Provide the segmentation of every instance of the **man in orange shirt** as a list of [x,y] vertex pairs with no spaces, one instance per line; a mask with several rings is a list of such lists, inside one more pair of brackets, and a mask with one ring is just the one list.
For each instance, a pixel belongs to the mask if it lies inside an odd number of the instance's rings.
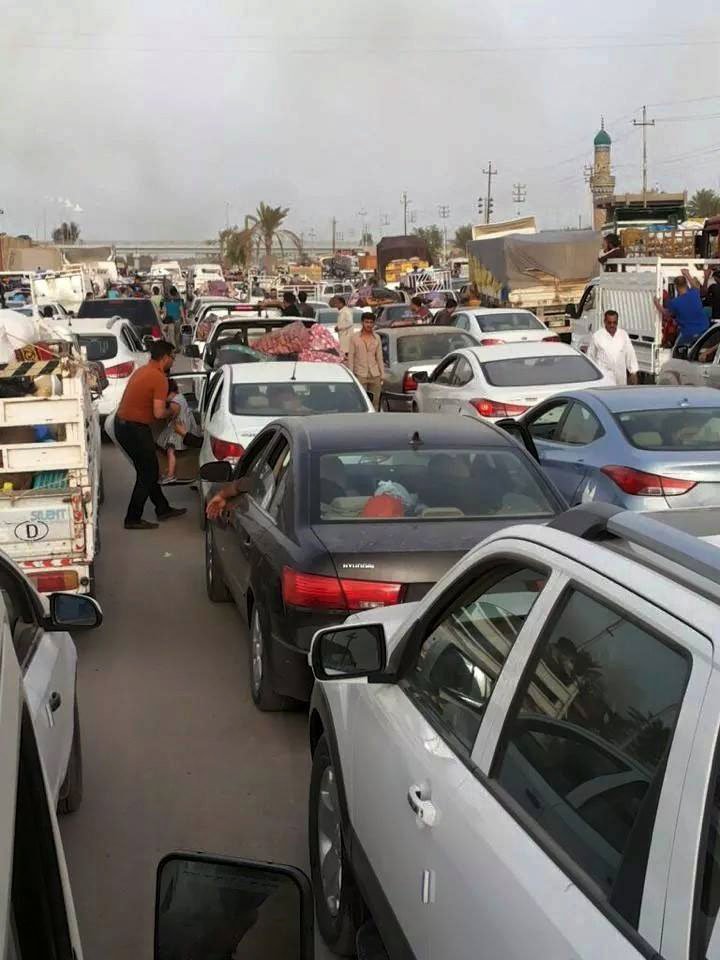
[[115,417],[115,434],[117,441],[131,459],[136,471],[136,480],[126,514],[124,525],[126,529],[137,530],[155,529],[159,525],[144,520],[142,514],[148,497],[154,504],[158,520],[162,521],[185,514],[187,510],[171,508],[159,485],[159,469],[151,426],[154,421],[167,419],[170,414],[167,403],[168,387],[168,373],[174,360],[174,348],[169,342],[161,340],[150,344],[150,359],[148,363],[134,372],[128,382]]

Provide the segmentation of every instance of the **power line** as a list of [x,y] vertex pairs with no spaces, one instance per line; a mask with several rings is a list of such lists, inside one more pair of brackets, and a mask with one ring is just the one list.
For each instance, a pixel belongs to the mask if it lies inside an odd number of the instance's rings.
[[642,128],[643,144],[642,188],[643,203],[643,207],[647,207],[647,128],[655,125],[655,120],[647,121],[647,106],[643,106],[642,111],[642,121],[632,120],[633,126]]

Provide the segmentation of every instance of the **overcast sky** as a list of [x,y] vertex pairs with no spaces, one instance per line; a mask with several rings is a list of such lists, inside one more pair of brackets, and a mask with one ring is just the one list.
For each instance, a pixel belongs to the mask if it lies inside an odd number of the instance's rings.
[[[70,215],[79,221],[85,240],[193,239],[213,236],[225,223],[227,201],[235,223],[262,201],[290,206],[289,227],[328,238],[333,214],[346,241],[358,235],[361,209],[376,237],[382,213],[391,219],[384,232],[402,232],[401,192],[407,189],[419,225],[438,222],[437,205],[450,205],[449,227],[476,219],[476,200],[487,188],[482,171],[491,159],[498,172],[494,185],[496,219],[513,216],[512,185],[527,184],[526,214],[535,213],[543,229],[589,221],[590,200],[582,175],[602,113],[615,143],[613,155],[619,190],[639,189],[642,134],[630,125],[644,101],[659,124],[649,131],[650,184],[669,190],[720,185],[720,33],[716,3],[698,0],[681,16],[676,2],[632,3],[627,0],[445,0],[314,0],[308,4],[290,0],[93,0],[53,5],[37,0],[3,0],[0,64],[0,231],[41,233],[45,210],[49,229]],[[57,203],[58,197],[83,207],[76,215]]]

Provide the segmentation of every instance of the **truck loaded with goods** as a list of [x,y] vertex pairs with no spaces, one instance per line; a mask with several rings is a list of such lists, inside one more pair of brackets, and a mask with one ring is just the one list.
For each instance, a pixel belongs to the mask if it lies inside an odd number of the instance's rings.
[[431,261],[427,244],[420,236],[403,236],[382,237],[377,246],[377,271],[379,283],[399,283],[404,275],[416,268],[424,269],[430,265]]

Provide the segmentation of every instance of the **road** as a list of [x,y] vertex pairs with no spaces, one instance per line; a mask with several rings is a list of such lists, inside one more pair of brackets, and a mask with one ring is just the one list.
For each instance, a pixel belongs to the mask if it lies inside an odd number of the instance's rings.
[[86,959],[152,958],[155,865],[167,851],[189,849],[293,863],[307,869],[306,810],[309,769],[305,714],[261,714],[249,696],[247,638],[233,605],[212,605],[205,596],[203,542],[197,522],[196,494],[187,488],[172,488],[167,495],[174,505],[188,507],[188,515],[149,532],[127,532],[121,527],[131,483],[131,469],[117,450],[106,444],[103,454],[106,499],[102,516],[102,553],[98,563],[98,594],[106,618],[100,630],[78,637],[79,659],[78,685],[84,759],[84,800],[78,812],[62,819],[61,825]]

